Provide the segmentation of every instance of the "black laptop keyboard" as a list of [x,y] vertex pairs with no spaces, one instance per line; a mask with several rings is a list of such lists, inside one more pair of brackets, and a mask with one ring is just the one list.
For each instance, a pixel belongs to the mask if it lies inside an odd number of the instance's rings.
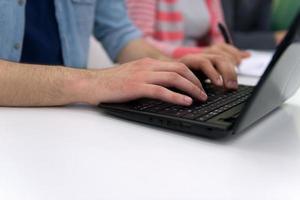
[[239,89],[236,91],[226,91],[222,89],[219,89],[209,84],[205,86],[205,90],[208,96],[208,101],[204,102],[195,101],[192,105],[188,107],[180,106],[156,100],[152,100],[146,99],[135,101],[131,104],[131,108],[135,110],[160,114],[169,116],[182,118],[204,122],[236,106],[245,102],[252,93],[253,87],[247,86],[239,86]]

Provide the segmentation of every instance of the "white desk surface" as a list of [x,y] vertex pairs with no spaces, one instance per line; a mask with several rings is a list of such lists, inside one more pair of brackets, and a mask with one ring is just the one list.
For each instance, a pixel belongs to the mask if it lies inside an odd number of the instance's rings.
[[300,91],[299,93],[272,115],[256,125],[237,138],[227,141],[214,141],[198,138],[172,131],[152,127],[115,118],[106,115],[95,107],[77,106],[54,108],[0,108],[0,200],[7,200],[183,200],[300,200]]

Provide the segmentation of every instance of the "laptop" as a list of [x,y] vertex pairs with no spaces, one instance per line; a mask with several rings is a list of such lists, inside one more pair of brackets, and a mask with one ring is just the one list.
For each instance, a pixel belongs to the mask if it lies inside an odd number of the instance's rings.
[[279,107],[297,91],[300,85],[300,12],[295,19],[284,41],[280,44],[266,70],[256,86],[252,86],[240,85],[238,91],[225,91],[224,89],[218,88],[208,83],[204,83],[204,87],[208,95],[208,102],[195,102],[189,107],[180,106],[152,99],[140,99],[126,103],[116,104],[100,104],[99,107],[108,113],[112,115],[134,121],[179,131],[195,135],[216,139],[227,137],[240,133],[247,128]]

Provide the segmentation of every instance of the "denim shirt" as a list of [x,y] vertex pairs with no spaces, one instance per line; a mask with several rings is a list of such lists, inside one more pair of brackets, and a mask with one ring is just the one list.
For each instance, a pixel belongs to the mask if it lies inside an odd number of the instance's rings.
[[[124,0],[54,0],[59,32],[62,48],[63,59],[66,66],[81,68],[86,67],[89,47],[89,38],[93,32],[95,37],[101,42],[111,59],[115,60],[121,49],[130,41],[141,37],[140,32],[136,29],[128,18],[124,2]],[[0,0],[0,59],[16,62],[20,61],[22,50],[22,45],[25,27],[25,12],[26,0]]]

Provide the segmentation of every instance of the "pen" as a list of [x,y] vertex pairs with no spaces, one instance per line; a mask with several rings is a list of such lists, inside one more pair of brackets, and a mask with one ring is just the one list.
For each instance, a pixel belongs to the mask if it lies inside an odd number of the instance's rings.
[[[227,44],[234,45],[232,38],[228,30],[225,25],[219,22],[218,25],[219,30],[221,33],[224,39]],[[241,64],[237,64],[237,66],[236,71],[237,69],[240,65]]]
[[221,33],[226,43],[229,44],[233,45],[233,41],[227,28],[222,23],[218,23],[218,26],[219,30]]

